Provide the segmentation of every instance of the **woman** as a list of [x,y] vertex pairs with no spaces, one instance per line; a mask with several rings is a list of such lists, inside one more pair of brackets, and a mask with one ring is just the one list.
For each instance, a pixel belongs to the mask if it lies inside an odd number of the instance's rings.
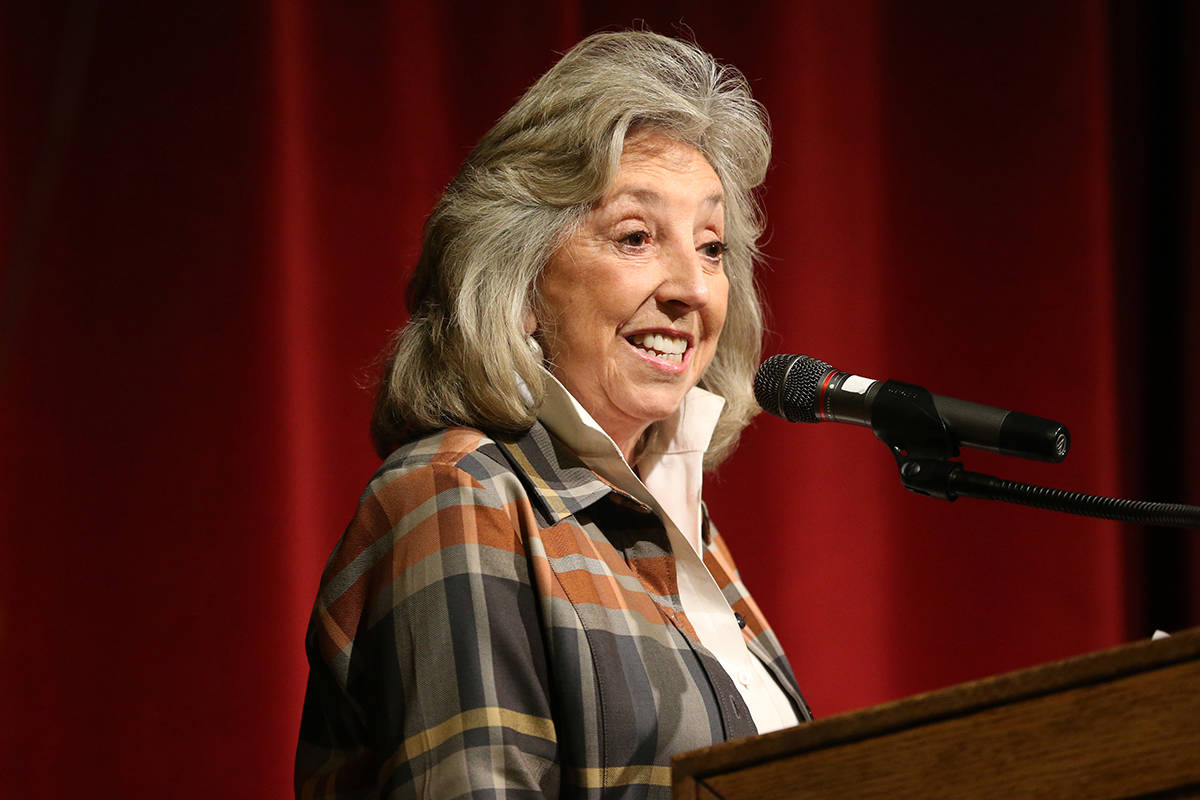
[[683,41],[633,32],[595,35],[581,42],[531,88],[479,143],[430,217],[409,299],[411,320],[398,336],[380,388],[371,432],[384,461],[326,568],[308,636],[311,669],[297,761],[297,794],[304,797],[421,796],[668,797],[671,754],[810,719],[778,643],[741,582],[700,501],[701,474],[723,460],[756,410],[750,385],[758,360],[762,320],[751,273],[761,226],[751,190],[761,182],[770,156],[766,121],[740,74]]

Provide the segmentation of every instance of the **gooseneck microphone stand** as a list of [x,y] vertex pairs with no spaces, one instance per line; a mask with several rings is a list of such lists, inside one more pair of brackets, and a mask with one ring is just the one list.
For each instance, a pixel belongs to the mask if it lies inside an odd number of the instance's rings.
[[935,408],[932,394],[919,386],[889,381],[874,399],[870,424],[876,436],[888,446],[897,463],[902,486],[913,492],[950,501],[963,497],[995,500],[1065,513],[1149,525],[1181,527],[1200,527],[1200,506],[1129,500],[1092,495],[1006,480],[984,474],[967,471],[961,463],[951,460],[959,455],[958,445]]

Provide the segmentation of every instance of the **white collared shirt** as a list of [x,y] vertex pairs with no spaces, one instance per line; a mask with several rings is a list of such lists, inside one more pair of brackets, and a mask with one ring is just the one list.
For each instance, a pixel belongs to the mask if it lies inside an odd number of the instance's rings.
[[629,466],[617,445],[555,377],[545,372],[545,399],[539,413],[540,421],[579,456],[586,465],[614,485],[654,509],[665,524],[675,561],[681,605],[702,645],[713,654],[737,686],[760,733],[797,725],[798,720],[788,699],[762,663],[747,648],[733,612],[703,561],[701,498],[704,456],[724,403],[723,398],[699,388],[690,389],[676,413],[661,424],[665,425],[657,450],[653,446],[639,457],[642,479]]

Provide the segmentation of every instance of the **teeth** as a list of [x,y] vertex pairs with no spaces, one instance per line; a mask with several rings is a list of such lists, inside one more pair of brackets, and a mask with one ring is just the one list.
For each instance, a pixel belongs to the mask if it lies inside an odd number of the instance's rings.
[[640,348],[653,352],[665,360],[677,362],[682,362],[682,356],[687,348],[687,339],[654,333],[638,334],[630,338],[631,343]]

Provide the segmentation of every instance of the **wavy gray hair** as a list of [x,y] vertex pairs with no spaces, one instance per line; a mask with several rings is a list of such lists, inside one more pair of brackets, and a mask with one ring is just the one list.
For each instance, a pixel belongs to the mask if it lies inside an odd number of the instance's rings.
[[[425,223],[422,250],[408,290],[409,323],[396,334],[380,383],[370,432],[380,456],[416,435],[452,425],[468,425],[495,432],[518,432],[533,425],[542,396],[539,356],[529,348],[522,321],[533,304],[540,271],[614,179],[627,135],[650,128],[698,149],[707,158],[725,189],[725,265],[730,285],[727,317],[716,353],[699,384],[727,401],[704,459],[711,470],[732,451],[742,430],[758,411],[751,388],[760,357],[763,315],[752,275],[764,222],[753,190],[763,181],[770,157],[770,135],[765,110],[752,98],[745,76],[687,42],[646,32],[594,33],[571,49],[517,101],[476,146]],[[533,392],[532,410],[521,397],[521,381]]]

